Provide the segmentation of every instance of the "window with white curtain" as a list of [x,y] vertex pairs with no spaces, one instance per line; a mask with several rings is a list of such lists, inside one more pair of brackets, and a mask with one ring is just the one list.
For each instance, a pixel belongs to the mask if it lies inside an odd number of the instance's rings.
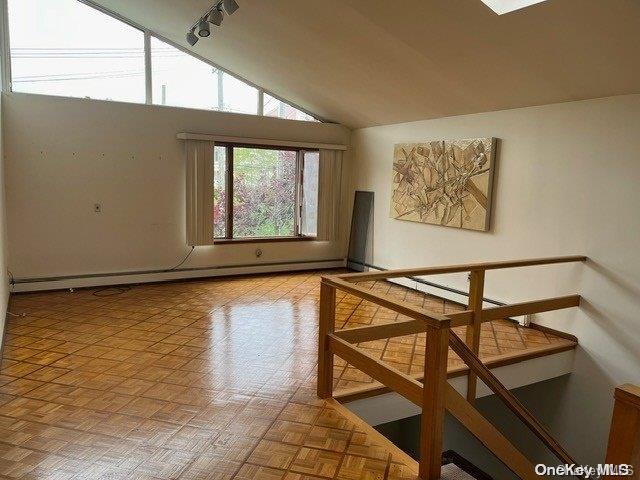
[[336,241],[339,237],[339,218],[342,178],[342,149],[322,149],[272,145],[268,139],[263,143],[256,139],[248,143],[235,143],[224,140],[216,142],[213,136],[183,133],[177,137],[186,141],[185,150],[187,187],[186,216],[187,244],[192,246],[234,242],[279,241],[309,239],[321,241]]

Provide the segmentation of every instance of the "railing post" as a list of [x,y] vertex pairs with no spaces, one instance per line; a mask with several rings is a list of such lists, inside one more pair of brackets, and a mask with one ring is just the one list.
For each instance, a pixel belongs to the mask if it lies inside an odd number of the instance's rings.
[[318,397],[323,398],[328,398],[332,396],[333,388],[333,355],[330,351],[329,347],[329,343],[327,335],[334,332],[335,328],[335,309],[336,291],[334,287],[324,282],[321,283],[319,316],[319,339],[318,358],[317,391]]
[[[480,338],[482,321],[482,316],[485,270],[472,270],[470,273],[470,281],[468,307],[469,310],[473,310],[473,323],[466,326],[466,344],[477,357],[479,354]],[[477,384],[477,375],[470,369],[468,374],[467,399],[471,404],[475,403]]]
[[[605,463],[615,465],[627,464],[632,466],[635,474],[632,478],[638,478],[638,472],[640,468],[640,426],[640,387],[629,384],[625,384],[615,389],[614,396],[615,400],[611,424]],[[604,480],[613,480],[618,477],[614,475],[606,475]]]
[[445,403],[445,392],[447,380],[447,369],[449,334],[449,326],[446,322],[442,322],[441,328],[431,328],[426,332],[425,369],[424,373],[420,441],[420,452],[419,475],[424,480],[431,480],[440,479],[441,473]]

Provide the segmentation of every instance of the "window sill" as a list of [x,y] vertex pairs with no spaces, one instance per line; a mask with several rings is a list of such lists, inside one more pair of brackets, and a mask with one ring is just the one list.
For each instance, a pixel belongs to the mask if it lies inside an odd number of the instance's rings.
[[266,237],[244,238],[240,238],[228,239],[222,238],[214,239],[214,245],[227,244],[259,243],[293,242],[304,241],[315,241],[317,237],[303,236],[293,236],[291,237]]

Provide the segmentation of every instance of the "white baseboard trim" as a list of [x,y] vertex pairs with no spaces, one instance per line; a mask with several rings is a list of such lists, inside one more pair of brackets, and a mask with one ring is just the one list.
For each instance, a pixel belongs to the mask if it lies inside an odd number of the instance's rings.
[[26,279],[17,281],[13,286],[12,292],[27,292],[104,286],[159,282],[166,281],[239,275],[325,269],[342,268],[346,265],[346,260],[327,260],[325,261],[281,263],[273,264],[238,266],[205,268],[201,269],[185,269],[170,271],[137,272],[114,274],[75,276],[48,279],[44,278],[30,280]]

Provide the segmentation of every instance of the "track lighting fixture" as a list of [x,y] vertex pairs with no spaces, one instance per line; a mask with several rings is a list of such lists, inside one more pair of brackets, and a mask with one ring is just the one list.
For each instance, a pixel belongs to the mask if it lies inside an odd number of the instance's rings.
[[210,36],[210,31],[209,24],[205,18],[201,18],[199,22],[198,29],[198,36],[202,37],[206,37]]
[[223,4],[225,9],[229,15],[233,14],[236,10],[238,10],[239,6],[235,0],[223,0]]
[[222,10],[218,7],[219,8],[216,8],[210,13],[208,18],[209,22],[217,26],[219,26],[222,24],[224,15]]
[[197,35],[195,35],[194,30],[192,30],[187,33],[186,38],[187,42],[192,46],[193,46],[197,43],[199,39]]
[[209,37],[211,33],[210,23],[216,26],[221,26],[224,18],[224,12],[226,12],[229,16],[238,10],[239,6],[236,0],[217,0],[215,4],[193,25],[186,35],[186,39],[190,46],[194,46],[198,41],[200,37]]

